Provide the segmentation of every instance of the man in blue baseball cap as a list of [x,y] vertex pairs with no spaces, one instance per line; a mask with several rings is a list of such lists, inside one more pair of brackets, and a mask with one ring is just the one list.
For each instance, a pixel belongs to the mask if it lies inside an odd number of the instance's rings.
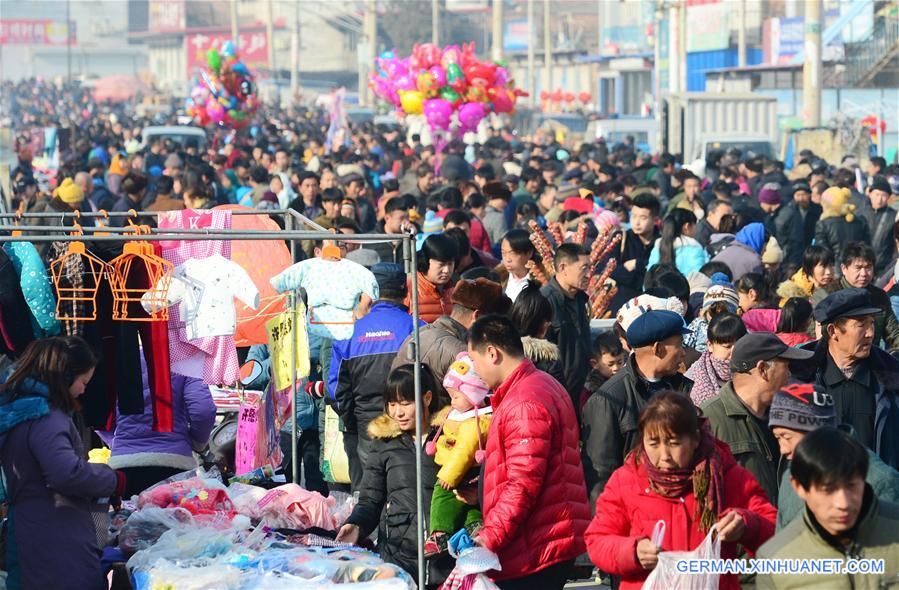
[[637,317],[629,326],[626,333],[632,352],[624,368],[611,378],[587,400],[582,410],[581,429],[586,483],[593,504],[613,471],[622,465],[625,456],[633,446],[637,432],[638,415],[651,396],[658,392],[672,390],[688,395],[693,383],[679,372],[684,360],[683,336],[689,332],[682,317],[673,311],[663,310],[651,310]]
[[821,386],[833,398],[838,423],[851,425],[857,434],[860,442],[877,453],[884,462],[899,469],[899,402],[899,361],[877,345],[875,338],[875,322],[882,310],[872,300],[869,290],[862,288],[845,288],[829,295],[814,308],[814,318],[821,326],[822,337],[814,346],[814,357],[808,361],[794,361],[790,368],[800,380]]

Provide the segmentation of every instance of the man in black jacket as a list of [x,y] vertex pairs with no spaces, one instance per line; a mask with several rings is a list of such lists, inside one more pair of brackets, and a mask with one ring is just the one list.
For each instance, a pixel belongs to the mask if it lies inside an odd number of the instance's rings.
[[[384,207],[384,218],[377,225],[373,233],[396,234],[403,233],[409,225],[409,206],[405,197],[393,197],[387,201]],[[390,262],[400,264],[404,264],[403,247],[404,242],[388,242],[368,243],[363,247],[378,252],[381,262]]]
[[554,259],[556,274],[541,290],[553,308],[553,317],[552,324],[546,336],[548,340],[558,345],[566,379],[563,384],[571,397],[575,407],[579,407],[579,401],[589,368],[591,349],[590,321],[587,313],[588,297],[585,292],[589,282],[590,267],[589,256],[582,246],[572,243],[564,243],[557,248]]
[[874,270],[875,276],[879,276],[893,264],[896,248],[893,236],[893,229],[897,214],[896,210],[887,205],[892,193],[891,185],[882,177],[876,177],[867,190],[868,205],[861,209],[860,214],[866,219],[870,232],[876,261]]
[[845,288],[832,294],[815,306],[814,319],[822,325],[822,339],[806,346],[815,352],[810,361],[797,361],[791,364],[791,371],[799,380],[820,385],[833,401],[838,423],[852,425],[860,442],[878,454],[883,461],[894,468],[899,468],[899,438],[896,434],[899,429],[899,361],[875,344],[875,317],[882,312],[866,289]]
[[581,421],[582,453],[587,487],[593,505],[614,471],[623,464],[625,456],[633,447],[636,441],[639,413],[653,394],[670,389],[688,395],[693,383],[678,371],[684,360],[683,335],[690,332],[679,314],[665,310],[652,310],[640,316],[631,323],[626,332],[628,343],[633,351],[624,368],[611,378],[596,392],[589,397],[583,409]]
[[[818,203],[812,202],[812,191],[810,186],[804,181],[797,181],[791,186],[793,202],[790,206],[796,210],[802,220],[803,234],[802,244],[804,249],[811,245],[815,235],[815,227],[822,214],[822,206]],[[824,188],[821,192],[827,188],[825,184]]]
[[634,197],[630,213],[631,228],[623,234],[621,242],[612,254],[617,260],[617,265],[610,278],[616,281],[618,292],[610,305],[610,309],[617,310],[627,301],[642,293],[644,278],[649,257],[658,235],[657,223],[661,208],[659,200],[651,194],[642,193]]
[[773,183],[768,183],[760,190],[758,198],[761,206],[767,215],[764,222],[768,233],[774,236],[783,250],[785,264],[801,264],[805,246],[803,242],[803,228],[799,214],[794,208],[782,205],[781,189],[780,185]]

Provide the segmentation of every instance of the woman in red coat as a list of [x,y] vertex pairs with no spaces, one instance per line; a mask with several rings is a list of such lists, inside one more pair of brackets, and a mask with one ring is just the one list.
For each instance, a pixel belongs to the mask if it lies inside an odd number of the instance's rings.
[[[597,501],[595,516],[586,533],[587,548],[592,561],[604,571],[621,577],[620,590],[639,589],[657,563],[659,551],[689,551],[697,548],[706,537],[712,525],[716,525],[721,541],[721,558],[736,558],[738,542],[751,554],[774,533],[776,510],[769,502],[754,476],[736,463],[726,444],[714,438],[688,397],[672,392],[655,395],[641,413],[638,425],[640,434],[639,445],[628,455],[623,466],[614,472]],[[659,548],[649,539],[658,520],[666,522],[666,532]],[[723,590],[740,588],[737,575],[722,575],[719,586]]]

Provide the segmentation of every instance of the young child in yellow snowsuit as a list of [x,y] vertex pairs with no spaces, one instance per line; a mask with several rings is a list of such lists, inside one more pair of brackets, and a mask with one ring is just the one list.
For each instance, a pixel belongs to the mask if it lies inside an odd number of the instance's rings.
[[431,502],[430,521],[430,535],[425,545],[425,553],[430,556],[440,554],[446,550],[449,537],[464,526],[472,536],[482,523],[483,517],[480,510],[463,503],[454,496],[453,489],[477,474],[471,474],[483,460],[486,436],[490,422],[492,410],[489,406],[482,407],[490,389],[475,372],[472,361],[466,352],[461,352],[448,370],[443,383],[451,398],[451,404],[435,417],[432,424],[439,427],[436,444],[432,441],[427,444],[427,452],[435,455],[435,461],[440,467]]

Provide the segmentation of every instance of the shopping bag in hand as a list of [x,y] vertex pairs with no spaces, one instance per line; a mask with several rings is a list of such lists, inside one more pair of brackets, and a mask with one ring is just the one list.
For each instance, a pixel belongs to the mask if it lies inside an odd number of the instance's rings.
[[500,571],[501,567],[497,555],[487,549],[477,545],[473,542],[464,528],[451,537],[449,544],[449,551],[452,557],[457,558],[455,567],[443,585],[441,590],[500,590],[484,573],[491,570]]
[[675,587],[681,590],[717,590],[719,586],[719,574],[701,573],[694,574],[678,571],[676,565],[678,561],[696,559],[720,559],[721,544],[716,527],[713,525],[707,536],[699,546],[692,551],[680,551],[660,552],[658,556],[658,563],[643,584],[642,590],[668,590]]

